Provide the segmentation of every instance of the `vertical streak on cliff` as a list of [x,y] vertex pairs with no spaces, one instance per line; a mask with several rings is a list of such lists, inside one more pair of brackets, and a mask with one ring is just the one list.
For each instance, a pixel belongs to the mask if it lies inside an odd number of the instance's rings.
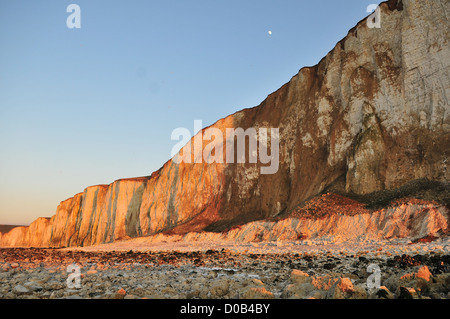
[[142,200],[143,193],[147,185],[147,181],[144,181],[133,193],[132,197],[129,204],[127,208],[127,212],[125,221],[126,235],[132,237],[142,236],[142,231],[140,223],[139,216]]
[[103,243],[107,242],[107,239],[110,232],[112,216],[111,215],[111,211],[113,203],[113,192],[115,183],[113,183],[113,184],[109,186],[107,196],[107,205],[106,218],[106,222],[103,234],[103,239],[100,241]]
[[110,237],[108,242],[113,242],[115,238],[116,224],[116,217],[117,211],[118,197],[120,189],[121,182],[119,181],[118,181],[114,183],[114,189],[112,203],[113,201],[113,206],[111,220]]
[[[95,190],[92,207],[92,211],[90,215],[88,227],[85,235],[81,238],[79,238],[79,245],[84,247],[85,243],[90,243],[92,242],[93,232],[94,223],[96,219],[97,215],[97,206],[98,196],[100,189],[99,187]],[[85,197],[87,197],[87,194],[88,190],[86,189],[85,193]]]
[[177,184],[179,176],[179,165],[172,162],[168,173],[173,176],[170,186],[169,193],[169,197],[167,207],[167,219],[166,230],[173,228],[177,224],[178,218],[178,208],[180,207],[175,206],[175,203],[177,195]]

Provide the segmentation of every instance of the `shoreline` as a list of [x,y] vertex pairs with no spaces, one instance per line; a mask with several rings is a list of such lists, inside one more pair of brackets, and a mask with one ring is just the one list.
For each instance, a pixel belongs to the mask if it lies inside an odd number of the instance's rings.
[[69,251],[97,251],[101,252],[108,251],[128,251],[143,252],[176,251],[185,252],[215,250],[225,249],[237,253],[269,254],[310,253],[324,254],[328,253],[337,254],[354,254],[359,252],[363,252],[374,255],[380,255],[384,254],[391,255],[409,253],[426,253],[432,251],[443,253],[450,253],[450,237],[446,236],[429,242],[413,242],[407,238],[382,240],[360,240],[336,242],[331,242],[323,239],[315,240],[281,241],[257,242],[248,242],[240,243],[225,241],[210,242],[202,241],[187,242],[183,241],[165,242],[146,242],[144,238],[140,238],[113,242],[113,243],[82,247],[76,247],[60,248],[58,249]]

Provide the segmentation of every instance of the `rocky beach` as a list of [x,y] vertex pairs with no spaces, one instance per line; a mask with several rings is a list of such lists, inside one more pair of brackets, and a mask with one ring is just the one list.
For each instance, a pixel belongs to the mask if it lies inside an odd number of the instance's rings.
[[[450,299],[450,239],[439,239],[433,242],[409,242],[405,240],[395,240],[375,242],[359,242],[340,244],[330,244],[318,241],[306,242],[266,243],[233,245],[216,243],[191,245],[171,243],[154,245],[133,251],[124,243],[74,249],[10,248],[0,249],[0,299],[208,299]],[[72,272],[67,272],[72,264],[79,268],[79,287],[72,287],[68,279]],[[377,268],[380,276],[376,283]]]

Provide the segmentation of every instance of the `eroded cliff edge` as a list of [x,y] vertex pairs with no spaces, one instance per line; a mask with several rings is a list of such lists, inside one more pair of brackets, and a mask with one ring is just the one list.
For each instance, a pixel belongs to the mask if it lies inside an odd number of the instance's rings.
[[82,246],[111,242],[118,239],[151,235],[166,231],[185,233],[206,230],[222,230],[234,225],[277,216],[295,209],[299,204],[331,187],[335,187],[348,194],[363,195],[378,191],[394,189],[414,180],[427,179],[448,184],[449,174],[447,167],[450,141],[450,110],[448,101],[450,50],[448,43],[448,16],[450,5],[448,1],[392,0],[381,4],[382,28],[369,29],[364,19],[315,66],[303,68],[291,80],[256,107],[243,110],[218,121],[213,126],[225,133],[226,128],[272,127],[280,129],[280,159],[278,173],[271,175],[260,175],[260,164],[188,164],[169,161],[158,171],[147,177],[118,180],[111,184],[88,187],[83,192],[61,203],[53,217],[36,219],[29,227],[18,227],[0,236],[0,245],[46,247]]

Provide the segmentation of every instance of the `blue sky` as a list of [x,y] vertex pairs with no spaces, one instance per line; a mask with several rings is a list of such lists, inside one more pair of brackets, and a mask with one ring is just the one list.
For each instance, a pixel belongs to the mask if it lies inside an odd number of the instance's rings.
[[[334,1],[269,0],[130,0],[126,1],[102,0],[1,0],[0,8],[0,224],[28,224],[38,217],[53,215],[59,202],[95,184],[108,184],[120,178],[150,175],[169,159],[171,150],[176,142],[170,139],[172,131],[179,126],[193,130],[194,120],[202,120],[204,127],[241,109],[257,105],[294,76],[300,68],[317,64],[357,22],[368,15],[365,8],[375,1],[349,0]],[[73,2],[81,7],[81,29],[68,29],[66,7]]]

